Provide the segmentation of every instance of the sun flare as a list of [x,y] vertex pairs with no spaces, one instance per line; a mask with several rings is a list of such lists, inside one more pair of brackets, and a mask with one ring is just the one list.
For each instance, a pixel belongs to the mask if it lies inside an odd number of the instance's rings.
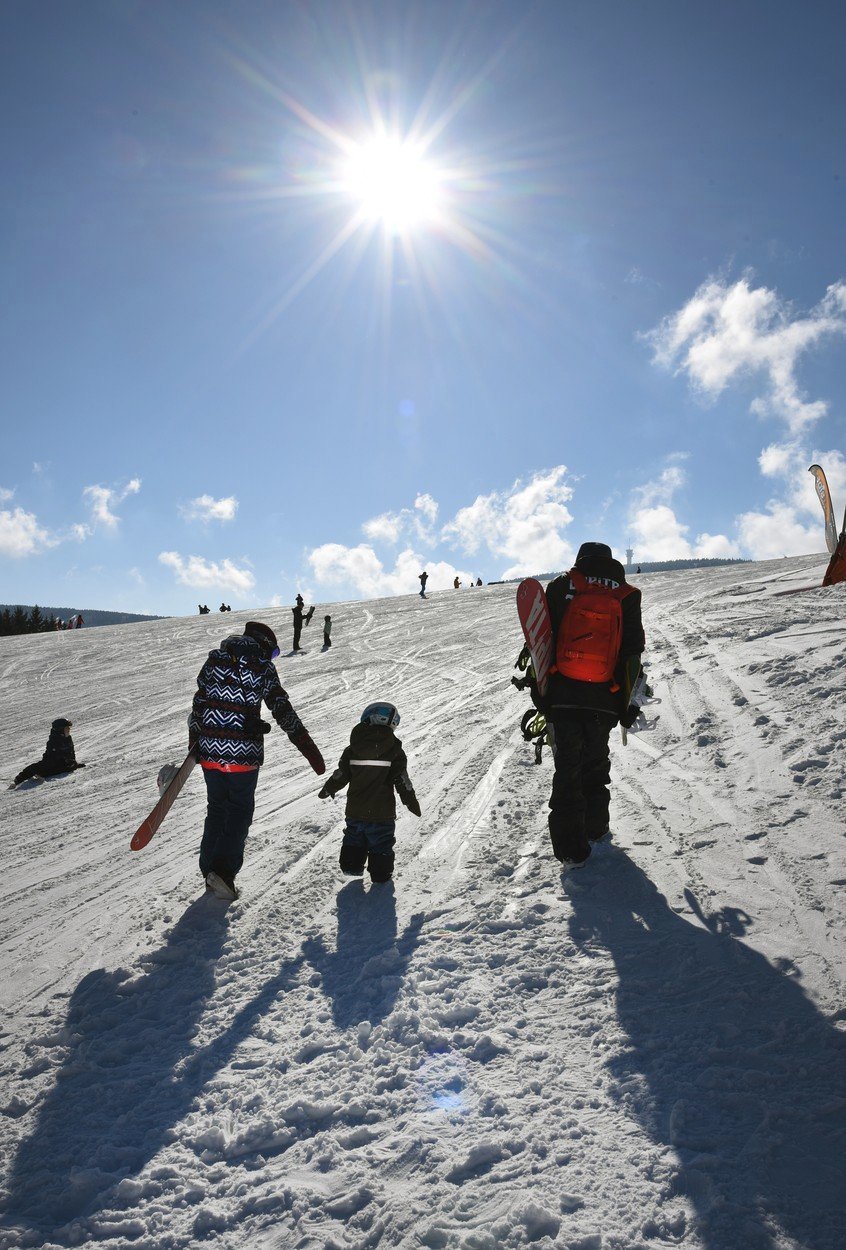
[[412,141],[381,135],[351,146],[341,165],[340,180],[342,188],[357,205],[363,220],[381,224],[390,234],[404,234],[415,228],[432,224],[438,219],[442,198],[442,179],[437,170],[427,159],[422,149]]

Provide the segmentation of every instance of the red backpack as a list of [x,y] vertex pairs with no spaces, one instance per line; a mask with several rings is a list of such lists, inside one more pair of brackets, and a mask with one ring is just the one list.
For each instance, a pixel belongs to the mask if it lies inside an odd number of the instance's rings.
[[555,665],[552,671],[575,680],[594,683],[606,683],[612,680],[619,655],[622,633],[622,600],[635,589],[625,584],[610,586],[601,581],[590,581],[575,569],[569,571],[570,582],[575,592],[565,613],[558,632]]

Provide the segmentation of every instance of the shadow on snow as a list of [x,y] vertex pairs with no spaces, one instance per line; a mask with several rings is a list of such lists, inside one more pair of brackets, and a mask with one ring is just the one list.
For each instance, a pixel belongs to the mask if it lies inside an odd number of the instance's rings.
[[424,918],[422,914],[414,915],[399,938],[394,885],[390,882],[373,886],[366,892],[360,879],[349,882],[337,894],[337,934],[335,951],[329,951],[320,937],[307,939],[302,946],[303,954],[320,975],[324,992],[330,1001],[335,1025],[343,1029],[360,1022],[379,1023],[392,1012],[412,954],[419,940]]
[[[572,892],[571,936],[577,944],[602,944],[614,959],[619,979],[617,1014],[630,1046],[609,1063],[622,1109],[642,1124],[654,1141],[672,1148],[679,1162],[678,1188],[695,1207],[697,1231],[706,1250],[777,1250],[788,1236],[805,1250],[834,1250],[843,1243],[843,1203],[846,1192],[846,1105],[842,1096],[846,1071],[846,1039],[806,996],[789,964],[781,970],[736,938],[747,929],[751,919],[736,908],[707,917],[690,894],[687,899],[706,927],[702,928],[677,915],[643,872],[616,847],[605,854],[601,882]],[[677,1238],[677,1231],[660,1228],[660,1215],[643,1228],[646,1236]]]
[[33,1133],[19,1147],[9,1178],[10,1201],[4,1224],[33,1229],[56,1238],[63,1225],[80,1216],[95,1214],[114,1185],[135,1174],[172,1139],[172,1127],[179,1123],[200,1091],[226,1063],[279,993],[289,988],[302,963],[302,956],[286,961],[255,997],[234,1015],[226,1029],[203,1047],[195,1045],[198,1025],[215,988],[215,968],[227,936],[226,906],[207,896],[192,903],[168,935],[165,947],[144,959],[144,975],[134,978],[127,970],[95,970],[81,979],[70,1000],[65,1027],[68,1053],[54,1085],[41,1106]]

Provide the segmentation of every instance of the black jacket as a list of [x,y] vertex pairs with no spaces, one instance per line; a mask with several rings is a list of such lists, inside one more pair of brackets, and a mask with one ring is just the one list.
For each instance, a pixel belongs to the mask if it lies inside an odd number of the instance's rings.
[[57,775],[61,773],[77,769],[74,744],[71,736],[65,736],[63,728],[52,728],[39,768],[42,775]]
[[419,815],[419,805],[407,772],[407,760],[400,741],[389,727],[358,724],[352,730],[350,744],[343,752],[337,768],[324,784],[320,793],[322,797],[333,796],[349,784],[345,815],[352,820],[388,822],[396,819],[395,788],[405,806]]
[[[552,673],[543,702],[545,711],[570,710],[599,712],[617,720],[625,710],[626,666],[645,649],[641,612],[641,591],[633,587],[631,592],[622,601],[623,630],[619,657],[613,681],[609,683],[584,682]],[[546,593],[552,623],[553,657],[561,623],[575,592],[568,574],[563,574],[549,583]],[[617,586],[626,584],[625,572],[621,563],[611,557],[593,556],[580,561],[576,568],[587,578],[601,578]]]

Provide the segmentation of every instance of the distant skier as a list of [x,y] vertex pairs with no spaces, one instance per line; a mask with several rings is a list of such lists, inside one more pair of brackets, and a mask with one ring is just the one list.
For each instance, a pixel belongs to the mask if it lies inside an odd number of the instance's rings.
[[295,652],[300,650],[300,641],[304,620],[304,602],[299,593],[296,597],[296,603],[294,608],[292,608],[293,618],[293,643],[292,650]]
[[189,744],[197,745],[206,783],[208,803],[199,858],[200,870],[209,889],[222,898],[236,899],[235,879],[242,865],[246,839],[253,815],[258,771],[264,760],[263,736],[272,727],[259,716],[263,700],[276,721],[319,776],[326,771],[323,758],[290,703],[272,662],[280,652],[273,631],[262,622],[247,622],[242,636],[227,637],[217,649],[211,651],[197,678],[198,687],[189,717]]
[[406,808],[419,818],[421,810],[407,771],[407,760],[400,741],[393,735],[401,716],[391,703],[372,703],[366,707],[351,733],[350,744],[342,754],[337,768],[319,791],[320,799],[332,797],[349,784],[345,811],[346,821],[339,861],[341,869],[347,875],[362,876],[366,864],[373,883],[387,882],[393,874],[396,812],[395,789]]
[[475,584],[478,588],[479,587],[483,586],[483,582],[481,578],[482,577],[477,577],[477,579]]
[[461,587],[461,582],[458,576],[455,576],[453,584],[454,588],[457,589]]
[[641,574],[641,567],[642,566],[638,565],[636,571],[637,574]]
[[63,717],[52,721],[49,737],[41,760],[27,766],[17,775],[9,788],[13,789],[24,781],[36,778],[41,779],[68,773],[86,766],[76,761],[74,744],[70,734],[73,723]]
[[[629,707],[628,698],[640,669],[640,657],[645,645],[641,614],[641,591],[627,584],[623,567],[605,543],[588,542],[581,545],[573,570],[554,579],[545,590],[551,618],[555,662],[541,709],[552,726],[555,770],[550,801],[549,828],[554,855],[569,869],[583,866],[591,852],[591,844],[608,833],[610,768],[609,732],[618,721],[628,727],[635,722],[638,709]],[[583,644],[586,636],[596,644],[589,652]]]
[[421,585],[420,595],[421,599],[426,597],[425,593],[428,577],[428,573],[424,570],[419,576],[419,580]]
[[332,620],[330,615],[324,615],[323,642],[324,650],[331,648],[331,634]]

